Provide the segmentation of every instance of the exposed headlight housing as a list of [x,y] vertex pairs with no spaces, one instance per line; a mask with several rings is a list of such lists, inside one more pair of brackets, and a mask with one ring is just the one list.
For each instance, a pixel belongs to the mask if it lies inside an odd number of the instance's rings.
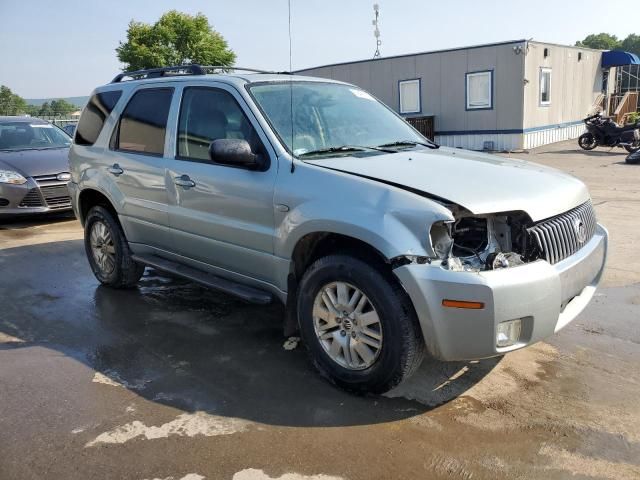
[[434,222],[431,227],[429,239],[434,258],[442,260],[441,266],[452,271],[474,271],[493,270],[521,265],[525,261],[517,232],[521,231],[522,215],[515,212],[504,214],[482,215],[471,215],[466,212],[453,212],[455,220]]
[[14,171],[6,170],[0,170],[0,183],[4,183],[11,184],[21,185],[27,182],[26,178],[20,174]]

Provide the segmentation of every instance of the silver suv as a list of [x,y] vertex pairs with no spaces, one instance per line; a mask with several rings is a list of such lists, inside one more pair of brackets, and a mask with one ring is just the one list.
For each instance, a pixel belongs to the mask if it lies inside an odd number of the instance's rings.
[[146,264],[263,305],[276,299],[285,305],[285,335],[299,331],[314,364],[325,377],[352,392],[385,392],[409,376],[419,365],[425,353],[443,360],[477,359],[503,354],[546,338],[572,321],[590,301],[603,271],[607,249],[607,231],[597,223],[586,185],[570,175],[528,162],[437,146],[364,90],[344,83],[285,74],[211,72],[212,67],[188,66],[125,73],[95,90],[80,120],[70,154],[72,180],[69,185],[76,214],[84,226],[86,254],[98,281],[116,288],[135,286]]

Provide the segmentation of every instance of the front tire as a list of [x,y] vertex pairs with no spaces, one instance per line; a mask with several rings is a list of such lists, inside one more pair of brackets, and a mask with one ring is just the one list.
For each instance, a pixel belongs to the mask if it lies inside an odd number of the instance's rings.
[[134,286],[143,275],[145,266],[134,262],[128,244],[121,227],[112,214],[106,209],[100,206],[93,206],[86,217],[84,239],[86,253],[92,270],[97,279],[103,284],[115,288],[128,288]]
[[624,148],[630,153],[634,153],[640,150],[640,140],[636,140],[631,144],[633,145],[626,145]]
[[322,375],[345,390],[358,393],[382,393],[388,391],[410,376],[422,362],[425,348],[416,314],[411,301],[395,278],[383,268],[351,256],[335,254],[321,258],[312,264],[303,275],[298,291],[298,316],[301,334],[313,363]]
[[628,164],[639,164],[640,162],[640,151],[635,154],[631,154],[626,157],[625,162]]
[[581,148],[588,151],[592,150],[598,146],[598,143],[596,139],[593,134],[589,133],[583,133],[578,139],[578,143]]

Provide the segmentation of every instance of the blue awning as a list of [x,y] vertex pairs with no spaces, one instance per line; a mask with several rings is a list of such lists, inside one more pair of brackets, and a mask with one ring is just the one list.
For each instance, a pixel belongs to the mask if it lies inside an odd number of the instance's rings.
[[604,68],[617,66],[632,65],[640,65],[640,58],[636,54],[628,52],[617,50],[603,52],[602,57],[602,67]]

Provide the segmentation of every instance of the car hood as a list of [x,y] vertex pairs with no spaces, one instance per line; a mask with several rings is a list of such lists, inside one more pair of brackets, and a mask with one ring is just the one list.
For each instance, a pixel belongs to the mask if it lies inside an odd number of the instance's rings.
[[63,172],[69,172],[68,154],[69,148],[57,148],[55,149],[31,150],[9,151],[0,151],[0,168],[14,170],[26,177],[56,174]]
[[438,149],[401,151],[397,153],[359,157],[354,156],[308,159],[303,161],[311,164],[377,180],[403,188],[414,190],[449,201],[465,208],[475,214],[482,214],[512,211],[526,211],[534,222],[562,213],[587,201],[590,197],[586,186],[579,180],[572,176],[551,168],[522,160],[501,157],[483,153],[443,147]]

